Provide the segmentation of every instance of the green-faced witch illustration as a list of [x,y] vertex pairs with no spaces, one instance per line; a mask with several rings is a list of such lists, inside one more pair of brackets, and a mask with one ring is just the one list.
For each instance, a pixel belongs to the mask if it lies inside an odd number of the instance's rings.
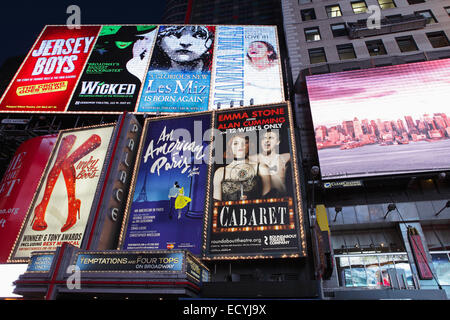
[[157,27],[152,25],[137,25],[132,26],[104,26],[100,32],[99,37],[94,47],[92,55],[92,60],[115,62],[116,72],[121,72],[124,68],[131,74],[135,76],[142,82],[150,56],[155,32]]

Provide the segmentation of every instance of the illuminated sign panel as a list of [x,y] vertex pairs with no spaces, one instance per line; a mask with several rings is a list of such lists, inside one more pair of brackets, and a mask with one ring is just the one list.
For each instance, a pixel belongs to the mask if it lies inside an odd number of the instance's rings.
[[103,170],[105,160],[115,125],[102,125],[104,126],[91,127],[61,131],[56,144],[41,180],[21,229],[20,234],[10,255],[9,261],[23,261],[28,260],[32,251],[53,251],[65,241],[75,246],[80,247],[83,238],[100,177]]
[[211,71],[213,56],[215,27],[211,26],[160,26],[150,65],[137,112],[184,112],[207,111],[208,105]]
[[0,183],[0,241],[2,245],[0,247],[0,263],[5,263],[14,244],[38,184],[57,138],[57,134],[31,138],[20,145],[10,163]]
[[67,111],[102,111],[106,112],[121,111],[133,112],[149,61],[155,36],[157,32],[157,26],[152,25],[132,26],[103,26],[94,47],[69,106]]
[[150,120],[147,120],[136,165],[133,189],[130,193],[130,201],[124,221],[125,225],[124,230],[125,234],[122,243],[123,249],[128,250],[185,249],[197,255],[201,254],[201,247],[207,183],[208,168],[207,164],[210,137],[211,113],[202,113],[197,115]]
[[214,149],[215,157],[211,175],[211,206],[205,224],[205,258],[220,259],[247,258],[284,257],[305,255],[302,213],[299,194],[298,175],[295,152],[295,145],[290,110],[288,105],[275,105],[266,107],[242,108],[235,110],[220,111],[215,112],[215,130]]
[[210,109],[226,108],[230,106],[245,106],[263,104],[278,103],[284,101],[281,66],[276,27],[270,26],[218,26],[216,34],[216,46],[211,97]]
[[64,112],[79,76],[82,71],[93,46],[100,26],[83,26],[78,29],[69,29],[65,26],[46,26],[41,35],[33,47],[8,88],[0,104],[0,111],[45,112]]
[[227,108],[231,106],[245,106],[285,102],[280,54],[276,26],[175,25],[116,25],[94,26],[90,25],[75,29],[69,29],[65,26],[47,26],[28,55],[3,97],[0,106],[1,112],[68,112],[119,113],[126,112],[169,114],[195,112]]
[[321,172],[323,179],[335,179],[444,170],[450,169],[450,103],[450,59],[439,60],[311,76],[306,78]]

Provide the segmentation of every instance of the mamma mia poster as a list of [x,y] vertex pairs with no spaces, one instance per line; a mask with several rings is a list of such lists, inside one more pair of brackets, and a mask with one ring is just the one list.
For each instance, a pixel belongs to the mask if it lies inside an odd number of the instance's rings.
[[203,218],[207,188],[208,163],[211,120],[211,114],[199,114],[194,116],[166,118],[162,120],[147,120],[141,142],[141,146],[135,170],[136,173],[132,184],[134,188],[130,194],[120,240],[123,250],[186,249],[199,256],[201,249]]
[[179,25],[175,26],[160,26],[144,86],[141,95],[137,112],[161,112],[165,113],[178,112],[190,112],[207,111],[208,107],[215,32],[215,26],[194,26]]

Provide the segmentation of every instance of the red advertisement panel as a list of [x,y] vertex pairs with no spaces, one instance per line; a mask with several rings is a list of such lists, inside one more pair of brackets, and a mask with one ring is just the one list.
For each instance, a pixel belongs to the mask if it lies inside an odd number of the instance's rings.
[[57,138],[56,134],[31,139],[25,142],[19,147],[11,161],[0,183],[0,244],[0,264],[5,263],[18,234],[38,184]]
[[95,42],[100,26],[83,26],[78,29],[69,29],[65,26],[47,26],[29,53],[24,63],[5,94],[0,104],[0,111],[55,112],[60,112],[64,111],[79,77],[85,65],[87,59]]

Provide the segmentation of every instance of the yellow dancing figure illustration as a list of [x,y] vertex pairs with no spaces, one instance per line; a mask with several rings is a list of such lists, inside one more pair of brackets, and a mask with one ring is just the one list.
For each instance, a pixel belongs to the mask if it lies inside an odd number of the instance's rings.
[[175,209],[178,210],[178,219],[180,219],[181,215],[181,209],[182,209],[187,206],[188,203],[192,201],[192,199],[186,196],[184,196],[184,187],[182,187],[179,192],[178,196],[176,197],[175,204]]

